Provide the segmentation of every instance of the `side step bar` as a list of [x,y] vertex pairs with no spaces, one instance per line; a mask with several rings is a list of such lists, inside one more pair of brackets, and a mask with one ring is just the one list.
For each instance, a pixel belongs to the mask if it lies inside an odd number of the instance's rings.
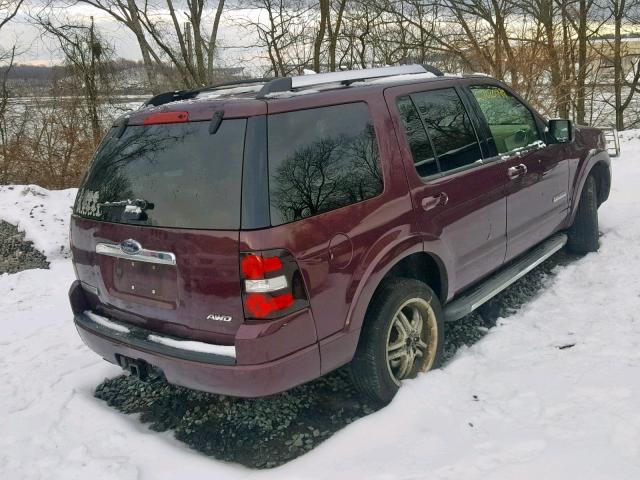
[[456,321],[466,316],[539,265],[563,247],[567,241],[567,236],[563,234],[556,234],[538,245],[512,262],[507,266],[495,273],[479,284],[465,291],[447,305],[444,310],[445,321]]

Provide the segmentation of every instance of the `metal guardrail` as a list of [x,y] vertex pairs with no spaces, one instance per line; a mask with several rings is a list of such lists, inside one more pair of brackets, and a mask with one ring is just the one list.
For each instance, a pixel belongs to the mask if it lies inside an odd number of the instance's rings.
[[609,127],[599,127],[603,132],[605,139],[606,143],[606,147],[610,157],[618,157],[620,154],[620,144],[618,132],[615,128]]

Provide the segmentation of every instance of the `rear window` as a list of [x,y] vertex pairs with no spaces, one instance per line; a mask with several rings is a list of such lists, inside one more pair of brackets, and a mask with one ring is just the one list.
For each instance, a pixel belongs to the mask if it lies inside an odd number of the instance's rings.
[[268,118],[268,149],[271,225],[278,225],[308,217],[368,199],[380,194],[384,188],[379,162],[378,146],[368,107],[365,103],[354,103],[271,115]]
[[238,229],[240,224],[241,184],[246,119],[224,120],[215,134],[209,134],[209,122],[200,122],[128,127],[120,138],[109,137],[97,153],[77,197],[74,212],[83,217],[110,222],[163,227],[206,229]]

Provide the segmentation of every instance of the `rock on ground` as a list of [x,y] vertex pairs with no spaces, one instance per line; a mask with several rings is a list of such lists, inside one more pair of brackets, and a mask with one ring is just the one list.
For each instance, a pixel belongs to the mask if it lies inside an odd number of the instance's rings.
[[18,231],[17,227],[7,222],[0,220],[0,274],[7,273],[15,273],[23,270],[35,268],[49,268],[49,263],[44,255],[36,249],[31,241],[26,241],[24,232]]

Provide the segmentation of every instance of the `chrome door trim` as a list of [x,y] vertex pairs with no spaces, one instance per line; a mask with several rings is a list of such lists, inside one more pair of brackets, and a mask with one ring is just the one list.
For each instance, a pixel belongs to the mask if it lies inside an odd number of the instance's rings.
[[142,248],[134,253],[127,253],[123,251],[121,245],[119,244],[97,243],[95,249],[96,253],[103,255],[134,261],[175,266],[176,264],[176,257],[174,253],[146,249]]

